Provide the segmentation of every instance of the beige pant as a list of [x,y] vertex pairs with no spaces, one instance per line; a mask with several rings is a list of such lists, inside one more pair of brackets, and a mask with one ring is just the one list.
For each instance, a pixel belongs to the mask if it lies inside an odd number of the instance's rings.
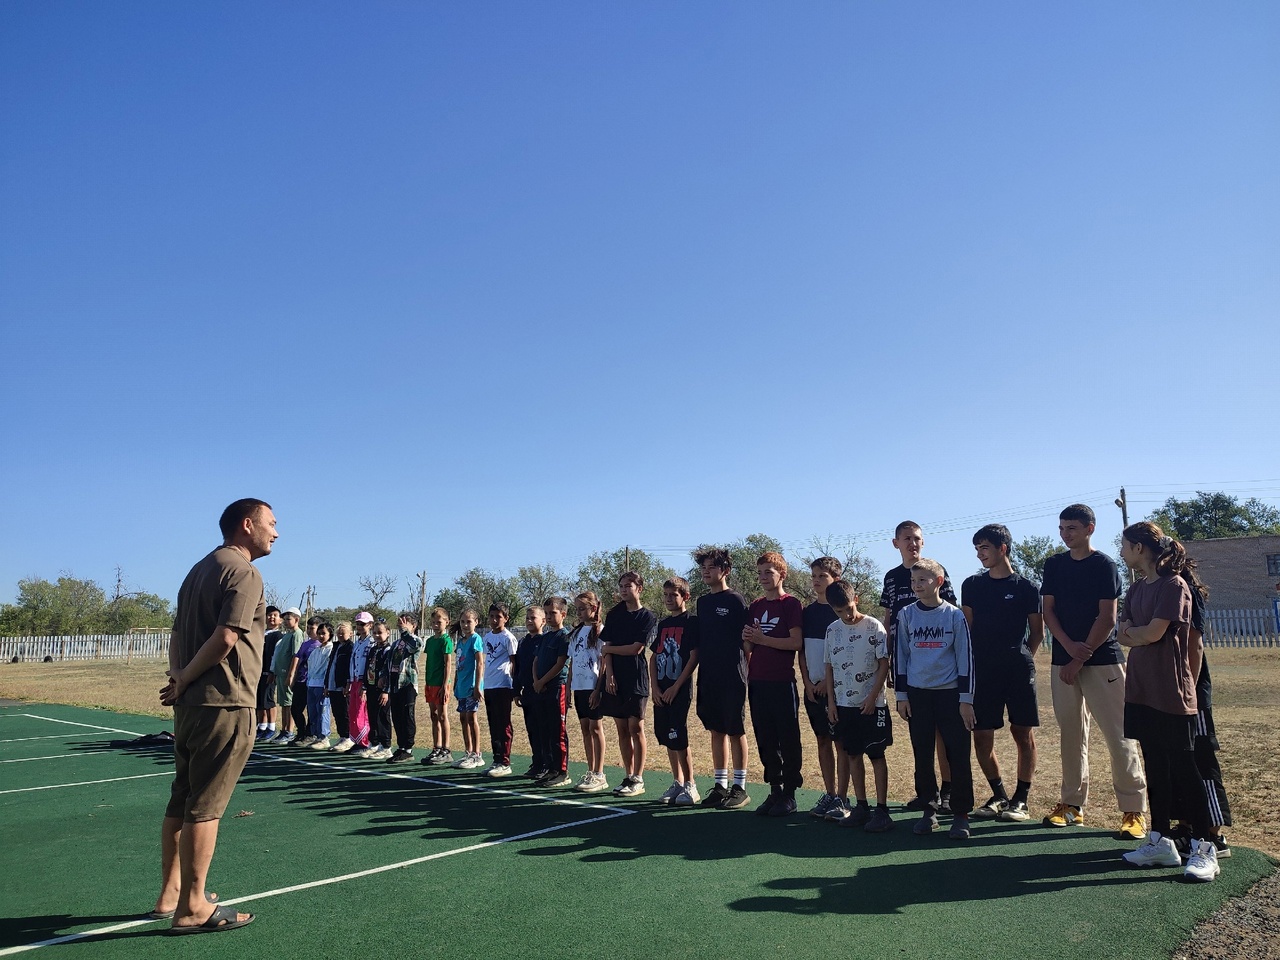
[[1052,667],[1051,684],[1053,710],[1060,729],[1062,778],[1061,802],[1082,808],[1086,805],[1089,789],[1089,771],[1088,754],[1091,717],[1096,721],[1107,743],[1111,757],[1112,782],[1120,812],[1143,812],[1146,807],[1146,786],[1138,742],[1124,737],[1124,707],[1125,669],[1123,664],[1083,666],[1074,684],[1069,685],[1060,680],[1058,667]]

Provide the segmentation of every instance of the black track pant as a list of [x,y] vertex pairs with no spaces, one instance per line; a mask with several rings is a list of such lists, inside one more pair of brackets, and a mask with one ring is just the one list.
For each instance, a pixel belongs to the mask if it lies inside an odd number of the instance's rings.
[[306,736],[308,728],[307,719],[307,687],[305,681],[301,683],[294,682],[291,689],[293,701],[290,707],[290,711],[295,730],[299,738]]
[[557,684],[544,690],[543,694],[535,701],[535,707],[539,715],[537,726],[542,739],[542,755],[546,765],[545,769],[562,773],[567,770],[568,740],[566,721],[567,700],[565,684]]
[[802,785],[801,763],[802,757],[797,689],[794,681],[750,680],[748,686],[749,703],[758,752],[763,766],[765,781],[786,792],[792,792]]
[[1181,808],[1179,812],[1189,821],[1193,836],[1203,839],[1211,836],[1208,798],[1204,781],[1201,777],[1192,751],[1185,749],[1170,749],[1167,744],[1140,741],[1146,777],[1152,830],[1165,834],[1170,831],[1176,798]]
[[379,703],[382,693],[375,688],[368,691],[368,712],[370,728],[370,745],[378,747],[389,747],[391,742],[391,707],[390,700],[385,706]]
[[349,738],[348,699],[347,695],[340,690],[327,692],[333,719],[333,728],[340,738]]
[[545,754],[545,735],[540,726],[542,718],[537,695],[533,693],[531,685],[522,696],[522,710],[527,734],[530,744],[532,759],[532,769],[539,771],[545,771],[550,768]]
[[959,689],[932,690],[908,686],[907,691],[910,708],[909,728],[914,758],[915,774],[914,779],[917,796],[929,802],[936,812],[938,804],[938,783],[934,768],[935,730],[941,734],[952,775],[950,801],[951,811],[955,814],[968,814],[973,808],[974,799],[971,766],[971,735],[960,715]]
[[395,730],[397,745],[401,750],[412,750],[416,737],[416,704],[417,692],[413,686],[404,686],[393,692],[390,699],[391,717]]

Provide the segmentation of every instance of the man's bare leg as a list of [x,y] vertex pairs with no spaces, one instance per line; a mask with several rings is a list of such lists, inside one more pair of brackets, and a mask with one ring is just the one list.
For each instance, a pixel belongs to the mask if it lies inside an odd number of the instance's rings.
[[[205,886],[208,870],[216,845],[219,820],[209,820],[191,823],[183,823],[178,844],[181,879],[181,888],[173,927],[198,925],[206,922],[217,907],[206,900]],[[249,919],[249,914],[237,913],[237,921],[243,921]]]

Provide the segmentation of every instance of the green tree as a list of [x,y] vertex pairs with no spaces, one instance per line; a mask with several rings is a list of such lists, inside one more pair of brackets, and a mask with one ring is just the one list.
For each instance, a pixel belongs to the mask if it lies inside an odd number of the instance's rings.
[[572,583],[551,564],[535,564],[517,567],[515,579],[521,602],[524,606],[541,605],[549,596],[569,594],[572,590]]
[[[741,594],[750,601],[758,597],[761,593],[756,573],[756,564],[759,557],[766,552],[775,552],[785,554],[780,542],[767,534],[755,533],[736,541],[708,546],[719,546],[728,551],[732,565],[728,580],[728,588]],[[799,569],[789,562],[788,573],[783,586],[789,594],[805,595],[799,592],[810,588],[807,568]],[[696,599],[708,592],[706,585],[702,582],[699,568],[695,565],[685,574],[692,587],[692,598]],[[709,545],[704,545],[691,552],[691,559],[701,549]]]
[[639,574],[644,582],[641,598],[643,604],[658,615],[663,613],[661,583],[677,573],[644,551],[636,548],[627,549],[620,548],[611,552],[603,551],[592,554],[579,565],[572,593],[588,590],[595,592],[600,599],[603,610],[607,610],[618,602],[617,587],[618,577],[629,569]]
[[1011,564],[1018,575],[1039,583],[1043,581],[1044,565],[1049,556],[1064,552],[1065,548],[1062,544],[1047,536],[1028,536],[1014,542],[1010,557]]
[[168,601],[154,594],[143,592],[123,593],[122,580],[118,577],[116,595],[109,601],[103,588],[96,582],[62,574],[56,582],[36,577],[19,580],[17,603],[0,606],[0,633],[12,636],[67,635],[105,633],[122,633],[137,627],[167,627],[172,625],[172,614]]
[[511,610],[512,621],[518,623],[523,610],[518,581],[514,578],[505,578],[483,568],[476,567],[468,570],[455,579],[454,584],[439,591],[433,600],[433,606],[440,606],[449,612],[451,621],[456,622],[463,610],[469,607],[475,610],[482,626],[487,623],[487,613],[490,605],[496,602],[505,602]]
[[803,579],[802,587],[794,592],[807,603],[814,600],[811,580],[809,576],[809,563],[821,556],[832,556],[841,561],[843,568],[843,578],[852,583],[857,591],[859,611],[882,620],[886,613],[878,603],[883,586],[883,575],[877,564],[854,545],[848,544],[842,548],[836,547],[832,538],[821,539],[815,538],[808,549],[802,552],[801,559],[803,565],[799,572]]
[[1147,518],[1162,527],[1167,534],[1181,541],[1272,534],[1280,534],[1280,511],[1256,498],[1251,498],[1242,502],[1226,493],[1197,491],[1195,497],[1184,501],[1171,497]]

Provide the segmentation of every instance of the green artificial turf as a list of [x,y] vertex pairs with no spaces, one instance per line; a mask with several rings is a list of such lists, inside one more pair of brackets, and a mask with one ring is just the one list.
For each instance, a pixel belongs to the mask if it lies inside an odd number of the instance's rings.
[[[1269,857],[1238,847],[1217,882],[1198,886],[1179,882],[1180,870],[1132,871],[1118,857],[1128,847],[1102,831],[977,823],[969,843],[911,835],[911,815],[896,810],[898,829],[879,837],[798,816],[776,821],[740,812],[666,809],[652,800],[668,783],[665,773],[650,774],[650,794],[631,800],[537,791],[516,777],[495,782],[471,772],[409,765],[394,767],[298,749],[258,749],[223,820],[210,887],[259,918],[244,930],[184,939],[184,957],[423,956],[439,951],[449,959],[602,955],[617,958],[715,954],[737,958],[826,957],[852,951],[874,957],[1168,957],[1198,921],[1275,868]],[[130,735],[55,724],[24,713],[147,734],[166,727],[162,721],[69,707],[24,705],[0,710],[0,741],[0,760],[56,756],[0,765],[0,949],[133,921],[152,905],[157,881],[158,829],[169,787],[165,752],[112,745]],[[100,958],[172,957],[176,941],[157,935],[166,924],[150,923],[40,949],[38,955]],[[19,793],[2,791],[118,777],[143,778]],[[333,878],[427,857],[426,862],[330,883]],[[263,896],[302,883],[306,889]]]

